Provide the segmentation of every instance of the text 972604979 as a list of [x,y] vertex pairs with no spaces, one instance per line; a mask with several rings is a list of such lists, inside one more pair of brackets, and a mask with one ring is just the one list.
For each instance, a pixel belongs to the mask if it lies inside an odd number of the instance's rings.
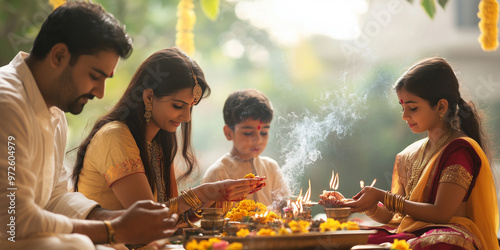
[[16,159],[15,155],[16,151],[15,137],[10,135],[7,139],[7,149],[8,153],[7,162],[8,162],[7,177],[8,184],[7,191],[7,198],[9,199],[8,214],[11,215],[7,224],[8,229],[7,234],[11,237],[7,237],[9,241],[15,242],[15,218],[16,192],[17,188],[15,186],[16,177],[15,173],[16,169]]

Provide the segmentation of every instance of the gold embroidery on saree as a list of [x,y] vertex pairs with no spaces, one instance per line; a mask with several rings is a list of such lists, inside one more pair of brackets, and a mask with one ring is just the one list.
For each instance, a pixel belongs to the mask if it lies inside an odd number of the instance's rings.
[[464,188],[468,190],[473,178],[473,177],[463,166],[456,164],[458,165],[453,165],[445,168],[442,172],[439,183],[452,183],[457,184]]
[[465,249],[469,250],[482,249],[481,243],[477,237],[470,231],[466,228],[460,225],[456,224],[449,224],[445,225],[442,225],[450,228],[456,231],[452,231],[444,229],[435,229],[425,233],[410,243],[411,247],[414,248],[419,245],[422,248],[440,243],[444,243],[459,246]]

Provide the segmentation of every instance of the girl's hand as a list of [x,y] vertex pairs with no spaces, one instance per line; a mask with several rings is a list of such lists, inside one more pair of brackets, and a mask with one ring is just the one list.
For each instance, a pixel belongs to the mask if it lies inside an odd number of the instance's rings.
[[324,190],[322,194],[318,197],[320,197],[320,199],[318,203],[321,205],[331,205],[333,206],[341,204],[345,198],[340,192],[334,191],[326,191]]
[[196,190],[201,200],[208,201],[240,201],[246,198],[247,195],[254,193],[262,189],[266,185],[264,181],[266,177],[259,177],[257,178],[250,178],[230,180],[226,180],[209,183],[204,184],[198,187],[199,190]]
[[363,188],[360,192],[353,197],[353,201],[349,201],[339,205],[346,207],[351,207],[351,212],[355,213],[358,212],[363,212],[372,208],[377,205],[379,201],[383,201],[384,197],[385,191],[372,187],[368,187]]

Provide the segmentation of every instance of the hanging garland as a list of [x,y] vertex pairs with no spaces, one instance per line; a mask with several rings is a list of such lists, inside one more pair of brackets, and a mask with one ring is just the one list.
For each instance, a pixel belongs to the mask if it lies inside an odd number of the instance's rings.
[[481,33],[478,39],[484,51],[494,51],[498,48],[499,44],[498,39],[498,28],[499,8],[498,4],[496,0],[482,0],[479,4],[479,11],[477,15],[481,19],[478,25]]
[[[193,0],[180,0],[177,9],[178,9],[177,14],[178,18],[176,28],[176,45],[188,55],[193,55],[195,50],[194,35],[193,30],[196,20],[196,15],[194,11],[194,5]],[[212,20],[212,21],[216,20],[219,13],[220,0],[201,0],[201,5],[202,9],[206,16]]]
[[[484,51],[494,51],[498,48],[499,44],[498,39],[498,29],[499,7],[497,0],[482,0],[479,4],[479,11],[476,15],[481,19],[478,25],[481,32],[481,34],[478,39],[481,46]],[[432,20],[436,11],[435,2],[436,0],[421,0],[421,5],[425,11],[429,16]],[[449,0],[437,0],[439,5],[444,9]],[[408,2],[413,3],[413,0],[407,0]]]
[[54,10],[65,3],[66,3],[66,0],[49,0],[49,4],[52,5]]
[[178,18],[176,28],[177,33],[176,36],[176,46],[177,46],[188,55],[192,55],[195,51],[194,38],[193,28],[196,21],[196,16],[194,10],[194,5],[193,0],[180,0],[180,1],[177,7],[178,8],[177,15]]

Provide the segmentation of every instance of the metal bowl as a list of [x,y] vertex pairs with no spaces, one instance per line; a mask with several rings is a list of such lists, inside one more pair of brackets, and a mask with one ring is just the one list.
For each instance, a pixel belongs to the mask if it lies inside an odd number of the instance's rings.
[[337,220],[342,223],[347,222],[348,218],[351,214],[351,211],[349,207],[336,207],[334,208],[325,208],[324,210],[326,214],[327,218],[331,218]]

